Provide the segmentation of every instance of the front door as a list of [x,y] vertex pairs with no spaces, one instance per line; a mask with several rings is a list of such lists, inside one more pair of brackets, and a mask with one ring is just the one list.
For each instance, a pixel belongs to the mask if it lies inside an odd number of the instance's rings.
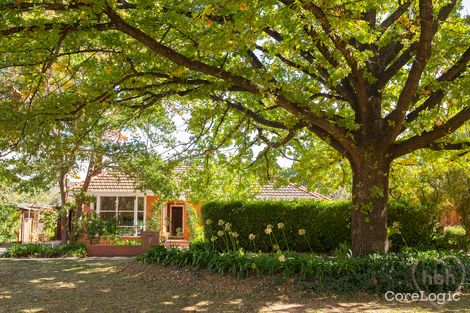
[[170,216],[170,236],[173,237],[183,237],[183,206],[171,206],[170,211],[171,215]]

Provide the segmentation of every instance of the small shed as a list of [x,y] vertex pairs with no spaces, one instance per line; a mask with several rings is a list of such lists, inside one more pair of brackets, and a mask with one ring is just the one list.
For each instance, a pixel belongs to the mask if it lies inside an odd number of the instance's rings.
[[47,241],[49,239],[45,237],[44,230],[45,226],[41,221],[41,216],[47,212],[52,210],[56,210],[55,206],[44,204],[32,204],[22,203],[18,205],[18,209],[20,212],[20,230],[18,236],[18,241],[22,243],[30,243]]

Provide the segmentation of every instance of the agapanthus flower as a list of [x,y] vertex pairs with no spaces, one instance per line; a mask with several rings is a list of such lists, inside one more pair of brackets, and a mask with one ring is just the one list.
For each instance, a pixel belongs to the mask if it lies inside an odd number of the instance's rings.
[[268,233],[268,235],[272,233],[272,225],[268,224],[265,229],[266,230],[264,230],[267,235]]

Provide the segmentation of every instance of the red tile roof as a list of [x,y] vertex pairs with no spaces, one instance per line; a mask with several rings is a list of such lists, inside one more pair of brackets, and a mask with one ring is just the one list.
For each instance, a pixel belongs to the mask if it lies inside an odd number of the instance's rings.
[[297,186],[293,183],[289,183],[288,185],[275,188],[272,184],[268,184],[261,186],[261,191],[256,197],[256,199],[265,200],[281,200],[304,199],[330,200],[332,200],[328,197],[320,194],[316,192],[309,192],[306,188],[301,186]]
[[138,186],[134,179],[130,177],[120,173],[112,172],[105,172],[107,173],[102,173],[92,178],[87,192],[133,192],[138,190]]
[[[138,190],[138,185],[133,178],[117,172],[106,172],[93,177],[89,186],[88,192],[133,192]],[[267,199],[274,200],[306,199],[331,200],[330,198],[316,192],[309,191],[304,187],[290,183],[287,185],[276,188],[271,184],[261,185],[261,192],[254,198],[261,200]],[[184,169],[179,169],[175,171],[180,174]],[[76,188],[79,188],[81,184],[77,184]]]

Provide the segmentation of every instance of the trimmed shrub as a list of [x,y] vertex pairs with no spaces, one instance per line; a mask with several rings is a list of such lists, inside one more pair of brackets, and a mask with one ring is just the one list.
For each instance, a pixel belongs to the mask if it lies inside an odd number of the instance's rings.
[[392,226],[393,224],[398,225],[398,232],[391,234],[389,238],[391,245],[391,249],[396,251],[406,246],[413,247],[431,247],[433,237],[437,234],[439,225],[439,211],[434,208],[420,205],[413,205],[405,201],[402,200],[398,201],[390,201],[388,207],[388,225]]
[[[249,251],[260,251],[269,252],[274,250],[273,245],[278,244],[281,250],[287,250],[288,245],[290,250],[301,252],[330,252],[351,241],[351,202],[342,202],[301,200],[293,201],[252,201],[212,202],[205,204],[202,208],[202,218],[205,224],[205,237],[208,242],[213,238],[214,246],[226,251],[222,238],[215,239],[217,232],[224,228],[218,225],[219,219],[231,225],[231,229],[238,234],[237,238],[239,247]],[[390,237],[392,248],[396,251],[405,246],[423,246],[431,247],[433,238],[437,231],[438,220],[435,211],[422,206],[415,206],[403,201],[391,201],[388,206],[388,224],[398,226],[399,230],[393,233]],[[272,236],[266,235],[265,230],[267,225],[272,225]],[[284,223],[283,232],[277,228],[277,223]],[[305,236],[299,236],[299,229],[305,230]],[[256,236],[255,240],[249,240],[250,233]],[[213,222],[208,225],[207,220]]]
[[[141,262],[148,264],[155,263],[166,265],[189,267],[196,269],[205,268],[212,272],[216,272],[222,275],[229,273],[239,278],[254,276],[279,275],[285,278],[292,278],[296,281],[303,281],[307,288],[317,291],[361,291],[384,292],[388,291],[403,292],[417,292],[412,276],[414,264],[417,264],[417,281],[421,282],[419,286],[423,290],[432,292],[448,290],[454,290],[459,286],[463,271],[470,271],[470,256],[461,253],[447,254],[436,251],[409,251],[397,253],[377,253],[356,257],[343,257],[339,258],[309,254],[295,253],[291,252],[283,254],[269,253],[233,252],[221,253],[211,250],[192,248],[187,250],[157,246],[137,258]],[[429,281],[419,276],[423,273],[434,273],[435,268],[441,274],[448,268],[456,278],[449,286],[431,285]],[[456,256],[465,268],[464,270],[455,259],[449,256]]]
[[[339,246],[340,242],[350,242],[350,204],[346,202],[328,202],[297,200],[291,201],[215,202],[208,203],[202,207],[202,217],[205,224],[205,235],[208,240],[223,228],[217,224],[219,220],[230,223],[234,232],[239,234],[238,238],[239,246],[247,250],[273,251],[273,245],[278,244],[282,250],[287,250],[287,243],[290,249],[296,251],[310,251],[309,243],[314,252],[328,252]],[[266,235],[265,230],[267,225],[272,225],[273,236]],[[284,223],[283,232],[277,228],[278,223]],[[305,230],[305,236],[299,236],[299,229]],[[254,241],[249,239],[249,234],[253,234],[257,237]],[[212,225],[207,225],[207,220],[212,220]]]
[[4,258],[15,257],[38,257],[49,258],[72,257],[86,257],[87,253],[86,246],[82,244],[73,243],[73,244],[60,245],[55,247],[38,244],[15,244],[9,247],[6,252],[3,256]]

